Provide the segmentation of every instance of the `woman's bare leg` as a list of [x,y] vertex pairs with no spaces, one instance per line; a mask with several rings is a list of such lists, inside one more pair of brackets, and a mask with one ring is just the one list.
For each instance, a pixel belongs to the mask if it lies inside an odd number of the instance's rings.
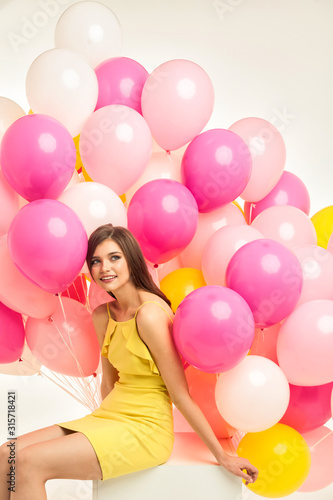
[[[4,500],[10,500],[10,481],[10,477],[9,475],[11,470],[15,472],[15,478],[16,476],[16,461],[18,457],[18,451],[29,445],[64,436],[70,432],[73,432],[61,428],[57,425],[51,425],[53,426],[46,427],[39,430],[28,433],[17,438],[18,439],[9,440],[0,447],[0,498]],[[10,469],[10,467],[15,467],[15,469]]]
[[45,484],[48,479],[74,479],[85,480],[102,479],[102,473],[95,451],[89,441],[82,433],[75,432],[63,436],[23,447],[19,454],[17,464],[17,472],[15,493],[11,493],[11,500],[46,500]]

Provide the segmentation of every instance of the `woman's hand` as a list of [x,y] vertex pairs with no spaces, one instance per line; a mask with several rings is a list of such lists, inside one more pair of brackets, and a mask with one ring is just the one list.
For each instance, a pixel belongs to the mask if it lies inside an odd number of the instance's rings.
[[235,456],[226,455],[226,456],[220,464],[226,469],[233,474],[242,478],[245,480],[245,485],[252,483],[257,479],[258,475],[258,469],[251,464],[248,459]]

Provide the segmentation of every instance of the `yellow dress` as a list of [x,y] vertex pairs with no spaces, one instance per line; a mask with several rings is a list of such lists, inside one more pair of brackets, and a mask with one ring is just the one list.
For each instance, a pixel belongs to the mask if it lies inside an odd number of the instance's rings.
[[[103,480],[136,471],[162,464],[167,461],[171,453],[174,439],[171,401],[165,385],[157,367],[146,345],[139,336],[136,323],[137,310],[133,319],[122,322],[117,322],[112,319],[108,308],[109,320],[101,352],[119,372],[119,378],[113,389],[103,401],[100,407],[85,417],[68,422],[57,424],[61,427],[82,433],[88,438],[94,449],[102,470]],[[154,303],[164,310],[158,302]]]

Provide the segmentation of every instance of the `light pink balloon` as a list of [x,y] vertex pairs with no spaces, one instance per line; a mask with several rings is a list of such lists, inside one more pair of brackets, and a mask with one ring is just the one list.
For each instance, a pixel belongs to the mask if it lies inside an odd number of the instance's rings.
[[333,300],[333,255],[325,249],[316,245],[304,245],[293,248],[293,252],[296,256],[301,264],[303,279],[303,285],[301,295],[297,305],[299,305],[310,300],[323,299],[328,299]]
[[19,209],[19,196],[16,191],[12,188],[5,178],[1,170],[0,171],[0,235],[6,234],[10,226],[12,220]]
[[278,364],[276,349],[277,338],[281,327],[280,323],[276,324],[264,329],[256,328],[255,333],[254,340],[250,350],[249,355],[253,355],[262,356],[269,359],[277,364]]
[[207,123],[213,111],[214,99],[214,91],[212,83],[206,72],[198,65],[193,62],[186,60],[177,59],[168,61],[157,67],[148,77],[143,88],[142,97],[142,112],[149,125],[155,140],[162,148],[168,151],[175,150],[186,144],[199,134]]
[[227,225],[216,231],[208,240],[204,248],[202,258],[202,270],[205,280],[208,285],[217,285],[226,286],[226,280],[225,275],[228,264],[231,258],[237,250],[247,243],[264,237],[257,229],[244,225]]
[[282,137],[278,130],[269,122],[263,119],[254,117],[248,117],[235,122],[229,129],[239,135],[245,142],[249,148],[252,156],[252,173],[249,181],[246,187],[240,196],[243,200],[255,202],[262,199],[272,190],[282,175],[286,159],[286,148]]
[[304,183],[295,175],[290,172],[284,171],[281,177],[273,189],[261,200],[254,203],[246,201],[244,204],[244,211],[246,220],[250,223],[264,210],[272,206],[281,205],[290,205],[300,209],[307,215],[309,215],[310,207],[310,199],[308,191]]
[[284,206],[274,206],[268,208],[258,215],[250,226],[261,232],[265,238],[269,238],[279,242],[288,248],[292,249],[297,246],[306,244],[317,245],[317,238],[316,231],[312,222],[306,214],[296,207],[286,205]]
[[182,266],[181,258],[182,257],[178,256],[165,263],[158,266],[157,270],[159,281],[160,281],[166,276],[170,273],[181,268]]
[[108,105],[94,112],[87,120],[84,125],[80,136],[79,147],[82,162],[89,176],[95,181],[104,184],[120,195],[124,194],[139,178],[143,172],[149,160],[152,147],[152,139],[150,130],[144,118],[137,112],[131,108],[121,105]]
[[34,355],[49,369],[62,374],[77,377],[84,377],[92,375],[97,370],[100,358],[100,354],[98,341],[90,314],[83,304],[70,298],[61,297],[62,307],[60,303],[50,319],[40,319],[28,318],[26,326],[26,337],[28,345]]
[[332,473],[333,447],[333,431],[328,427],[322,426],[312,431],[302,434],[309,447],[311,455],[311,466],[309,474],[303,484],[298,490],[300,492],[312,492],[320,490],[328,486],[333,482]]
[[116,226],[120,226],[127,227],[127,216],[125,206],[117,194],[105,185],[95,182],[85,182],[76,185],[64,191],[57,200],[68,206],[76,213],[83,225],[88,236],[98,227],[105,224],[110,223]]
[[26,114],[22,108],[15,102],[8,98],[0,96],[0,143],[4,133],[11,124],[18,119],[22,117]]
[[280,367],[270,360],[260,356],[247,356],[240,363],[230,370],[220,375],[216,384],[215,394],[217,406],[223,418],[231,425],[242,431],[253,432],[259,432],[267,429],[278,423],[288,406],[290,395],[289,385],[286,377]]
[[7,235],[0,237],[0,300],[8,307],[24,315],[39,318],[45,318],[51,316],[58,304],[57,296],[45,291],[33,283],[19,271],[11,259],[7,246]]
[[283,323],[280,330],[277,343],[277,353],[279,364],[291,384],[302,386],[311,386],[322,385],[333,381],[333,366],[332,362],[333,342],[333,301],[329,300],[315,300],[306,302],[295,309]]
[[142,186],[151,180],[162,179],[169,179],[181,182],[180,166],[181,162],[181,158],[175,153],[168,153],[160,151],[161,152],[153,152],[148,162],[148,163],[139,179],[134,183],[126,193],[126,203],[130,202],[135,192]]
[[219,229],[228,225],[246,225],[246,222],[240,209],[232,203],[208,213],[199,213],[198,224],[196,232],[192,240],[180,255],[181,262],[183,267],[188,267],[198,269],[200,270],[202,266],[202,255],[206,244],[210,237]]

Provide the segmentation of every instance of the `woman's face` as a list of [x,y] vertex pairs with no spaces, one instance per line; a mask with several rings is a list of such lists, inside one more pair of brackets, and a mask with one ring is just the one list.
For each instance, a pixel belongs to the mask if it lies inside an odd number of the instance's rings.
[[96,283],[108,292],[113,292],[128,283],[130,279],[130,274],[125,256],[116,242],[110,239],[107,239],[97,246],[91,261],[91,271],[92,277]]

